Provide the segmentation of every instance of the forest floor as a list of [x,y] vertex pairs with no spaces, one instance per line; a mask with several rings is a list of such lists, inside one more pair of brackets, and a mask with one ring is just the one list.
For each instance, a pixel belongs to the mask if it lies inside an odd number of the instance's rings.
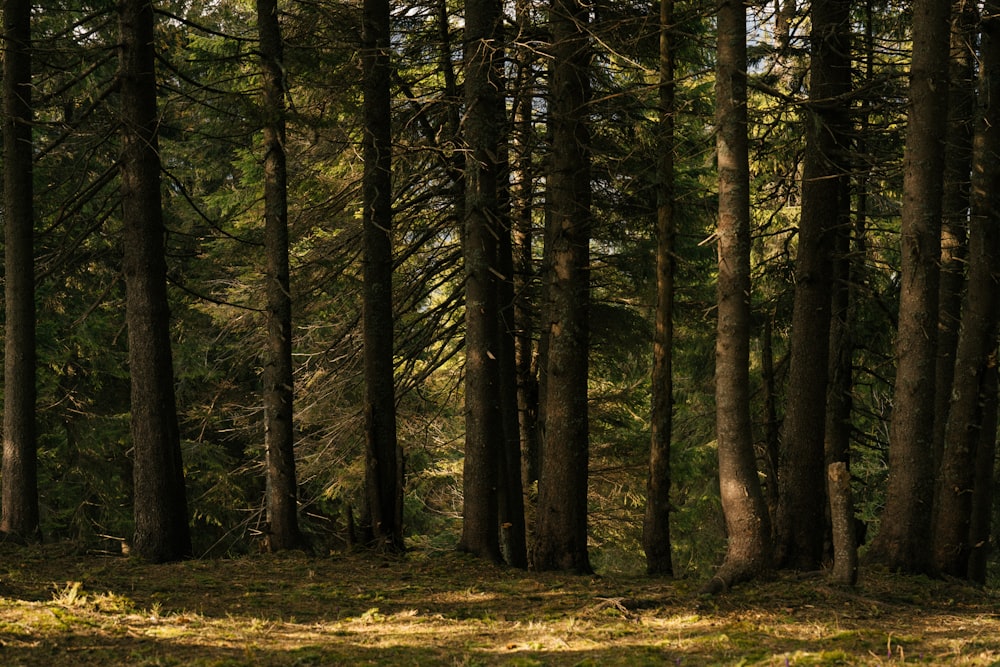
[[0,665],[288,666],[295,665],[893,665],[901,664],[1000,665],[1000,591],[943,581],[866,572],[855,589],[830,586],[822,576],[803,578],[784,575],[712,598],[698,596],[699,581],[617,576],[578,576],[530,573],[489,565],[457,553],[411,553],[404,559],[388,559],[366,553],[336,554],[322,558],[292,554],[152,565],[120,557],[77,554],[61,546],[23,548],[0,544]]

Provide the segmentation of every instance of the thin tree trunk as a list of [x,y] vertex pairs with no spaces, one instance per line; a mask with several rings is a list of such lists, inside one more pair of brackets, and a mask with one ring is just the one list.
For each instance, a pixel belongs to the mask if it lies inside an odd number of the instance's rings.
[[802,182],[802,205],[795,270],[795,291],[787,404],[783,425],[782,454],[779,460],[776,560],[779,566],[803,570],[818,570],[823,556],[826,520],[824,435],[831,317],[831,255],[835,232],[847,208],[845,174],[849,172],[845,164],[849,140],[844,98],[850,90],[850,49],[848,25],[851,0],[814,0],[811,6],[811,31],[810,102],[807,108],[807,130]]
[[933,569],[954,576],[967,576],[970,550],[970,524],[974,499],[976,451],[984,428],[983,411],[987,382],[993,379],[991,368],[995,364],[996,334],[998,313],[997,294],[1000,287],[1000,231],[996,217],[1000,195],[1000,131],[1000,112],[991,95],[1000,81],[1000,44],[996,44],[1000,3],[987,2],[982,27],[980,109],[974,142],[969,235],[967,288],[955,358],[954,376],[935,505],[933,552]]
[[31,44],[31,2],[27,0],[5,0],[3,7],[4,39],[3,77],[4,275],[5,289],[4,360],[4,402],[2,469],[2,513],[0,532],[18,540],[40,540],[35,412],[36,408],[36,349],[34,253],[33,170]]
[[[521,445],[517,388],[516,329],[513,251],[509,200],[502,206],[504,223],[501,227],[498,239],[498,269],[503,278],[498,281],[500,320],[499,364],[500,400],[503,440],[502,453],[500,458],[499,511],[501,553],[509,565],[523,569],[527,568],[527,543],[525,513],[525,497],[522,478]],[[508,180],[505,170],[501,182]]]
[[975,45],[979,11],[971,0],[954,0],[951,31],[950,79],[948,123],[942,205],[942,218],[937,357],[933,444],[933,470],[937,473],[941,461],[953,379],[966,266],[971,166],[975,108]]
[[393,357],[394,347],[392,303],[392,275],[393,269],[391,231],[392,222],[390,66],[390,4],[388,0],[363,0],[362,60],[364,76],[363,122],[364,128],[363,220],[364,232],[364,335],[366,479],[365,541],[381,551],[401,552],[404,548],[402,529],[403,475],[403,457],[397,438]]
[[[992,552],[990,540],[996,480],[995,473],[996,468],[998,401],[998,380],[1000,376],[997,363],[993,362],[988,368],[984,378],[983,403],[983,427],[981,431],[976,455],[972,514],[970,520],[970,550],[967,576],[971,580],[981,584],[986,583],[988,560]],[[994,358],[998,352],[994,349]]]
[[153,562],[174,561],[191,555],[191,550],[184,477],[175,400],[166,281],[166,269],[160,181],[160,159],[158,151],[153,7],[149,0],[122,0],[120,7],[121,106],[122,120],[121,187],[124,234],[123,272],[125,277],[131,388],[131,429],[134,451],[134,504],[135,528],[134,553]]
[[512,203],[513,278],[514,298],[515,348],[518,410],[521,448],[522,484],[525,494],[525,506],[528,513],[533,514],[533,494],[530,489],[538,481],[540,464],[538,368],[533,339],[537,318],[532,295],[537,289],[532,247],[534,236],[534,180],[535,170],[532,163],[535,133],[533,125],[534,83],[534,63],[537,57],[535,50],[525,45],[531,22],[527,0],[517,0],[515,7],[519,34],[516,39],[515,60],[518,72],[514,93],[514,179]]
[[657,205],[657,298],[653,350],[651,423],[651,439],[646,504],[642,538],[648,575],[673,575],[669,519],[671,510],[670,490],[671,486],[670,453],[671,449],[673,396],[672,365],[674,278],[674,246],[675,226],[673,206],[674,188],[674,100],[675,94],[673,50],[671,32],[673,28],[673,0],[660,0],[660,63],[659,102],[660,124]]
[[295,463],[293,417],[292,312],[290,288],[286,158],[285,147],[285,85],[283,63],[283,49],[278,12],[277,0],[257,0],[257,17],[263,72],[265,241],[267,296],[268,344],[264,372],[264,390],[267,493],[268,545],[272,551],[301,547],[303,542],[298,525],[297,489]]
[[933,433],[943,165],[947,112],[949,30],[950,0],[916,0],[913,5],[913,51],[909,90],[910,101],[904,160],[904,191],[901,226],[901,287],[896,350],[897,369],[890,427],[889,472],[886,499],[879,530],[867,555],[894,570],[923,573],[929,569],[933,486]]
[[750,259],[749,157],[747,131],[747,92],[746,9],[741,0],[721,0],[718,9],[716,103],[717,144],[719,180],[718,258],[716,368],[716,420],[721,498],[728,536],[725,560],[703,592],[718,593],[736,583],[758,576],[771,566],[770,522],[757,474],[752,438],[749,399]]
[[588,426],[589,312],[589,246],[591,227],[590,143],[587,110],[590,94],[589,74],[590,48],[586,34],[589,8],[578,0],[553,0],[550,6],[552,69],[550,112],[552,132],[552,150],[550,175],[551,216],[546,233],[550,262],[546,267],[548,356],[546,378],[543,453],[532,564],[535,570],[591,571],[587,547]]
[[[774,311],[765,313],[760,342],[761,372],[761,381],[763,394],[764,430],[764,440],[761,451],[757,452],[760,470],[764,476],[763,492],[769,517],[776,517],[778,502],[778,466],[780,442],[780,423],[777,414],[777,381],[775,373],[773,342],[773,325],[775,317]],[[772,518],[771,525],[773,538],[774,522]]]

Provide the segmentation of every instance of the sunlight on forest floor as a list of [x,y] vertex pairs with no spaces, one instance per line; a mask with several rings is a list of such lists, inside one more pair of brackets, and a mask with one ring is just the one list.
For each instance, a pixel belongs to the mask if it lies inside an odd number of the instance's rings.
[[527,573],[495,567],[456,553],[411,554],[405,559],[385,559],[363,553],[314,558],[299,554],[196,561],[156,566],[121,558],[74,554],[59,546],[24,549],[0,546],[0,664],[7,665],[411,665],[886,665],[905,664],[1000,665],[1000,598],[996,591],[940,581],[865,572],[857,589],[831,587],[823,578],[801,579],[788,576],[739,588],[720,598],[699,598],[696,582],[613,576],[593,577]]

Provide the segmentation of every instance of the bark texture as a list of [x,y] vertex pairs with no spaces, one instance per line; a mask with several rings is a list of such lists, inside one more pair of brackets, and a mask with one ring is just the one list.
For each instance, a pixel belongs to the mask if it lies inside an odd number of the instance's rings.
[[5,313],[4,336],[4,399],[2,473],[2,515],[0,531],[16,540],[40,540],[37,479],[36,402],[36,350],[34,254],[33,171],[31,44],[31,3],[27,0],[5,0],[3,8],[4,53],[3,64],[3,193]]
[[286,160],[285,145],[285,101],[286,83],[284,79],[283,50],[278,11],[277,0],[257,0],[257,18],[262,62],[263,102],[265,241],[268,346],[264,369],[265,442],[266,451],[268,546],[272,551],[302,547],[303,541],[298,525],[298,500],[294,448],[292,338],[292,305],[290,282]]
[[394,345],[394,324],[392,310],[392,278],[393,266],[391,232],[392,222],[390,63],[390,5],[388,0],[363,0],[362,58],[364,84],[363,117],[364,133],[363,152],[364,164],[363,185],[364,305],[363,324],[365,385],[366,509],[363,528],[365,541],[379,550],[401,552],[404,548],[402,529],[403,477],[403,456],[397,440],[395,390],[393,359]]
[[590,50],[586,33],[589,8],[577,0],[552,0],[549,17],[552,38],[551,91],[552,156],[549,176],[550,216],[547,225],[548,262],[547,270],[547,371],[545,375],[544,408],[545,428],[532,566],[537,570],[591,571],[587,545],[587,498],[589,451],[588,433],[589,307],[589,246],[591,227],[590,143],[587,110],[590,94],[589,76]]
[[852,586],[857,582],[858,565],[857,542],[855,528],[853,501],[850,486],[850,474],[846,463],[842,461],[831,463],[828,468],[827,481],[831,520],[834,563],[831,577],[837,583]]
[[991,95],[1000,81],[1000,50],[997,11],[1000,5],[987,3],[982,26],[980,106],[974,144],[966,295],[961,314],[961,324],[955,356],[955,368],[935,504],[933,564],[935,570],[954,576],[966,577],[972,547],[970,530],[975,486],[977,451],[985,425],[984,408],[987,402],[988,382],[995,382],[994,373],[998,309],[996,296],[1000,287],[1000,223],[997,218],[1000,183],[1000,112]]
[[156,82],[154,60],[154,12],[149,0],[122,0],[120,7],[121,102],[122,124],[121,185],[124,238],[123,272],[125,277],[131,389],[131,431],[135,456],[133,468],[135,531],[133,553],[154,562],[174,561],[192,555],[183,468],[175,400],[166,281],[166,270],[157,133]]
[[500,37],[500,4],[495,0],[465,0],[465,80],[466,112],[464,126],[466,144],[465,189],[466,195],[464,253],[466,282],[465,397],[466,440],[463,473],[463,532],[458,548],[494,561],[501,561],[499,515],[500,469],[505,444],[500,402],[498,275],[498,242],[500,214],[498,191],[500,125],[503,121],[500,92],[502,88],[499,67],[502,56]]
[[849,132],[846,97],[850,91],[851,70],[849,28],[850,0],[815,0],[811,6],[811,31],[810,101],[806,111],[807,133],[802,182],[802,202],[795,270],[795,296],[793,309],[790,365],[779,472],[776,559],[779,566],[802,570],[818,569],[822,561],[826,531],[825,477],[825,425],[832,296],[832,256],[836,229],[846,221]]
[[904,194],[901,225],[901,290],[895,355],[897,362],[893,411],[890,424],[889,473],[886,500],[877,534],[868,555],[893,570],[922,573],[929,569],[933,486],[933,433],[943,167],[948,95],[949,0],[916,0],[913,5],[913,52],[909,88],[910,100],[904,159]]
[[718,257],[716,369],[716,421],[721,499],[728,536],[725,560],[705,589],[705,593],[718,593],[738,582],[753,578],[769,569],[771,560],[770,522],[757,474],[752,439],[749,401],[750,261],[749,158],[747,137],[746,16],[744,4],[738,0],[721,0],[718,10],[718,42],[716,96],[716,112],[719,183]]
[[674,257],[675,224],[673,203],[674,191],[674,66],[671,33],[673,26],[673,0],[660,0],[660,83],[659,99],[660,127],[657,202],[656,290],[657,294],[653,348],[651,438],[646,504],[642,536],[647,573],[653,575],[673,575],[669,519],[671,510],[670,492],[671,486],[670,458],[672,431],[673,386],[672,379],[673,314],[675,262]]

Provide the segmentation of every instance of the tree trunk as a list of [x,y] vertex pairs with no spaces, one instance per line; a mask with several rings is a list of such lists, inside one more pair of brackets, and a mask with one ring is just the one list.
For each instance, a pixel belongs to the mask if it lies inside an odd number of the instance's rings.
[[[503,222],[498,235],[498,270],[503,278],[497,282],[500,314],[499,369],[500,400],[503,440],[499,479],[499,512],[501,552],[509,566],[527,569],[527,544],[525,514],[525,499],[522,477],[520,426],[519,421],[517,359],[514,272],[510,208],[509,199],[501,206]],[[508,181],[509,175],[505,169],[500,182]],[[504,197],[510,197],[507,190]]]
[[770,522],[757,474],[752,438],[749,400],[750,264],[749,159],[747,133],[747,89],[746,12],[744,4],[738,0],[721,0],[718,8],[716,106],[717,142],[719,181],[718,258],[716,368],[716,417],[721,499],[728,536],[725,560],[705,589],[706,594],[721,592],[735,583],[753,578],[769,568],[771,559]]
[[971,580],[981,584],[986,584],[988,560],[991,554],[991,527],[994,508],[993,501],[995,493],[996,448],[998,408],[998,381],[1000,375],[996,361],[997,350],[994,348],[994,358],[987,371],[984,380],[983,403],[983,425],[977,447],[972,514],[970,520],[970,550],[967,576]]
[[131,388],[131,428],[134,450],[134,502],[135,528],[134,553],[153,562],[175,561],[192,555],[175,399],[166,282],[166,269],[160,181],[160,160],[158,151],[153,6],[148,0],[122,0],[120,7],[121,108],[122,118],[121,188],[124,235],[123,271],[125,278]]
[[397,440],[395,390],[393,359],[394,345],[392,303],[392,245],[390,233],[392,222],[390,66],[390,5],[388,0],[363,0],[362,60],[364,83],[363,117],[364,133],[363,157],[364,161],[363,187],[364,301],[363,327],[365,382],[366,500],[366,525],[363,529],[365,541],[379,550],[401,552],[404,548],[402,531],[403,465],[402,453]]
[[978,26],[978,12],[974,2],[966,0],[955,0],[951,25],[951,52],[949,60],[950,84],[944,179],[942,201],[942,217],[937,356],[933,443],[933,471],[937,472],[941,462],[948,412],[950,404],[966,265],[971,166],[975,108],[975,45]]
[[543,453],[532,564],[536,570],[569,570],[583,573],[591,571],[587,547],[588,426],[589,282],[589,245],[591,229],[590,149],[588,120],[590,47],[586,33],[589,7],[578,0],[552,0],[549,17],[552,39],[551,117],[552,139],[551,169],[549,175],[551,214],[546,236],[550,264],[546,265],[548,354],[546,379]]
[[533,161],[535,134],[533,120],[535,64],[537,51],[524,43],[531,24],[530,8],[526,0],[516,0],[516,19],[520,35],[516,38],[515,59],[518,73],[514,93],[513,165],[516,176],[514,180],[512,202],[513,281],[514,293],[515,353],[518,410],[521,448],[521,475],[527,513],[533,514],[533,499],[532,486],[538,481],[540,464],[538,366],[533,341],[538,315],[534,307],[537,284],[532,247],[534,236],[534,189],[535,171]]
[[901,290],[895,355],[897,362],[893,409],[890,425],[889,470],[886,500],[878,531],[868,556],[894,570],[925,573],[930,565],[930,535],[933,491],[933,432],[943,164],[947,109],[950,0],[915,0],[913,7],[913,51],[909,90],[910,100],[904,160],[904,192],[901,226]]
[[671,449],[673,396],[672,365],[674,278],[674,246],[675,226],[673,206],[674,188],[674,63],[671,31],[673,27],[673,0],[660,0],[660,64],[659,101],[660,125],[657,204],[657,244],[656,255],[657,297],[653,348],[651,438],[646,504],[642,536],[647,573],[653,575],[673,575],[669,521],[671,507],[670,495],[671,483],[670,453]]
[[503,55],[500,40],[500,4],[495,0],[465,0],[465,78],[466,112],[464,126],[466,145],[465,190],[466,195],[464,252],[466,281],[465,404],[466,438],[463,477],[463,529],[459,548],[489,560],[500,561],[498,500],[500,457],[505,454],[500,407],[499,366],[500,350],[497,272],[499,220],[498,177],[498,154],[502,109],[500,63]]
[[831,315],[831,253],[836,230],[845,220],[848,209],[846,175],[849,171],[846,161],[850,142],[845,96],[850,92],[850,51],[849,28],[850,0],[814,0],[811,6],[811,31],[810,102],[806,110],[807,132],[802,181],[802,204],[795,270],[795,291],[787,401],[778,474],[779,486],[776,555],[778,566],[802,570],[818,570],[823,556],[826,522],[825,483],[826,475],[824,437]]
[[982,43],[980,65],[981,85],[981,104],[974,143],[969,234],[967,286],[955,359],[954,378],[935,503],[933,562],[935,570],[954,576],[966,576],[968,568],[970,529],[975,483],[976,452],[984,426],[983,413],[987,381],[993,380],[992,366],[996,364],[995,356],[998,309],[996,296],[1000,287],[1000,230],[995,216],[1000,198],[1000,168],[997,163],[1000,153],[1000,112],[991,97],[1000,81],[1000,45],[995,42],[1000,36],[997,32],[999,3],[987,3],[982,25]]
[[27,0],[5,0],[3,7],[4,37],[3,79],[4,271],[5,292],[4,359],[4,403],[2,469],[2,513],[0,532],[20,540],[39,540],[40,536],[37,478],[36,405],[36,372],[33,181],[31,41],[31,2]]
[[290,285],[285,138],[285,87],[282,46],[277,0],[257,0],[257,17],[262,63],[264,128],[264,186],[268,345],[264,371],[264,390],[267,493],[268,545],[272,551],[301,547],[303,543],[297,520],[297,490],[294,445],[293,414],[292,311]]

